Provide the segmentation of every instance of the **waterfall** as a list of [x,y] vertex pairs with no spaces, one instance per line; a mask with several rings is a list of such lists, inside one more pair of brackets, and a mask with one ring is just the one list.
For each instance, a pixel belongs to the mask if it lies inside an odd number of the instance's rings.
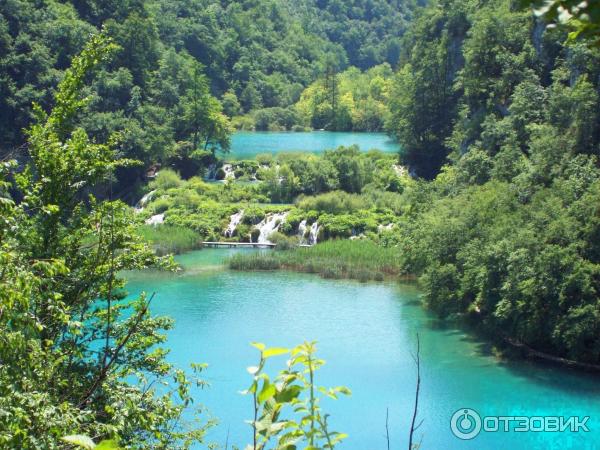
[[380,233],[383,231],[389,231],[394,227],[394,223],[390,223],[386,225],[380,224],[378,226],[378,232]]
[[217,167],[216,164],[212,164],[208,167],[206,175],[205,180],[210,181],[214,181],[216,178]]
[[309,234],[308,243],[309,245],[313,245],[317,244],[318,240],[318,235],[320,228],[317,221],[316,221],[311,225]]
[[228,226],[224,232],[224,236],[229,238],[233,237],[233,235],[237,227],[241,221],[243,217],[244,212],[245,211],[241,210],[240,211],[230,216],[230,222]]
[[164,223],[165,213],[160,213],[162,214],[158,214],[154,215],[145,221],[146,224],[155,226]]
[[300,244],[302,244],[306,243],[306,236],[305,238],[307,227],[307,220],[305,219],[299,223],[298,228],[298,235]]
[[222,167],[223,170],[225,174],[224,176],[224,180],[230,179],[234,180],[236,178],[235,175],[233,167],[231,164],[224,164]]
[[284,222],[288,212],[281,213],[277,213],[266,216],[257,226],[260,231],[257,243],[261,244],[267,244],[271,243],[268,239],[271,234],[279,229],[279,226]]
[[139,200],[134,209],[135,212],[137,213],[141,212],[146,205],[152,198],[156,191],[157,190],[152,190],[146,194]]

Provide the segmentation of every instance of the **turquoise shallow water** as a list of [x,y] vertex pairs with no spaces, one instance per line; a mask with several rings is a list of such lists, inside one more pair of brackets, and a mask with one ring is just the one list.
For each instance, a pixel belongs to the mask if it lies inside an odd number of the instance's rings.
[[399,144],[383,133],[332,132],[322,131],[314,131],[312,132],[237,132],[233,134],[231,151],[230,156],[236,159],[250,159],[261,153],[275,153],[285,151],[299,151],[319,153],[329,149],[356,144],[363,150],[378,149],[390,153],[399,152]]
[[[312,275],[283,272],[267,273],[231,272],[219,265],[224,257],[235,250],[203,250],[178,257],[187,271],[178,275],[147,272],[131,274],[128,289],[132,295],[142,290],[158,292],[152,306],[153,313],[170,315],[176,319],[176,326],[169,334],[170,360],[185,368],[191,362],[207,362],[210,366],[205,375],[212,387],[195,392],[197,402],[207,406],[221,424],[209,432],[209,439],[224,444],[229,429],[229,442],[244,447],[250,440],[250,427],[243,421],[251,417],[251,400],[237,393],[250,383],[245,367],[255,364],[257,352],[248,345],[252,341],[261,341],[272,346],[291,346],[306,340],[319,340],[319,354],[328,361],[318,376],[318,383],[326,386],[347,385],[353,390],[353,396],[336,401],[324,400],[323,407],[332,414],[331,422],[335,430],[347,432],[351,437],[339,448],[349,450],[385,450],[385,414],[388,407],[392,450],[406,448],[409,423],[414,398],[415,368],[412,358],[418,331],[421,339],[422,381],[420,416],[425,419],[417,437],[422,438],[422,449],[600,449],[600,381],[597,377],[523,362],[501,362],[486,352],[486,346],[462,330],[443,326],[417,304],[419,292],[411,285],[372,284],[327,280]],[[461,441],[451,434],[449,422],[453,412],[462,407],[472,408],[484,415],[573,415],[590,416],[588,433],[483,433],[471,441]]]

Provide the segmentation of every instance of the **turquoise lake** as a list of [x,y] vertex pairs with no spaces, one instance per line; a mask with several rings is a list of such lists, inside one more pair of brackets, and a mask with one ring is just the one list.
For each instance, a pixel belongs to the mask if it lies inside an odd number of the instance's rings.
[[261,153],[275,153],[285,151],[300,151],[316,153],[321,153],[328,149],[334,149],[340,146],[348,146],[356,144],[364,151],[376,149],[389,153],[395,153],[399,151],[399,144],[384,133],[333,132],[324,131],[315,131],[311,132],[237,132],[233,134],[230,157],[237,159],[250,159]]
[[[220,423],[208,433],[208,440],[223,445],[229,433],[229,449],[233,443],[242,448],[251,441],[251,428],[244,421],[252,416],[251,398],[238,394],[251,383],[246,367],[255,364],[258,352],[248,344],[257,340],[271,346],[293,346],[305,340],[318,340],[319,356],[328,361],[317,375],[317,383],[326,386],[347,385],[354,394],[336,401],[325,399],[322,406],[330,415],[333,430],[349,433],[349,438],[338,448],[348,450],[386,450],[385,419],[388,407],[391,449],[407,448],[409,423],[413,407],[416,370],[412,357],[416,344],[416,332],[420,334],[422,379],[419,416],[425,420],[417,435],[424,449],[561,449],[600,449],[600,380],[595,376],[522,361],[504,362],[490,354],[486,345],[464,330],[443,325],[418,305],[419,291],[412,285],[325,280],[314,275],[285,272],[255,273],[228,271],[221,262],[234,250],[212,250],[206,249],[177,257],[186,271],[178,274],[147,272],[129,274],[128,290],[132,296],[142,291],[156,292],[151,309],[154,314],[172,316],[176,326],[168,333],[169,360],[184,368],[192,362],[207,362],[209,367],[203,376],[212,386],[195,391],[196,403],[206,406]],[[471,441],[462,441],[453,436],[450,429],[450,417],[459,408],[472,408],[482,415],[523,416],[588,416],[589,433],[520,433],[512,432],[482,433]],[[279,358],[269,372],[284,366],[284,358]]]

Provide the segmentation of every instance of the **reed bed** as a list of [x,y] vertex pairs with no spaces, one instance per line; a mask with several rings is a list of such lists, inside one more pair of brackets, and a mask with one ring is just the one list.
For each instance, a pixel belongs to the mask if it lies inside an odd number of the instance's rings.
[[387,278],[403,275],[403,262],[398,248],[384,248],[370,241],[333,240],[325,242],[309,248],[297,248],[289,250],[249,254],[238,254],[231,257],[228,261],[229,267],[234,270],[277,270],[281,269],[294,270],[318,274],[325,278],[339,279],[344,278],[354,279],[365,282],[372,280],[382,281]]
[[151,244],[159,255],[174,254],[178,254],[201,247],[201,237],[191,229],[178,226],[166,225],[153,226],[151,225],[143,225],[138,228],[138,232],[145,240]]

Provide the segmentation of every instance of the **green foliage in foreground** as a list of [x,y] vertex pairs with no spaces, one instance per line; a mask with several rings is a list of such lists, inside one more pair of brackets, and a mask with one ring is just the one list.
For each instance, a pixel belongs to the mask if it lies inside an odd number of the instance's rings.
[[386,248],[367,240],[334,240],[321,243],[311,248],[298,248],[284,251],[244,254],[237,254],[231,257],[228,262],[230,268],[236,270],[267,270],[288,269],[316,273],[326,278],[347,278],[354,279],[364,282],[371,280],[382,280],[389,276],[397,276],[403,274],[403,263],[398,248]]
[[[253,445],[248,445],[245,450],[263,450],[276,441],[276,449],[295,449],[301,443],[310,448],[332,449],[348,435],[330,430],[328,424],[329,415],[324,413],[320,406],[320,397],[324,395],[332,399],[337,399],[339,395],[351,395],[350,389],[343,386],[328,388],[317,386],[315,379],[317,370],[326,362],[316,357],[316,342],[306,342],[290,350],[283,348],[266,348],[265,344],[257,343],[251,344],[260,351],[259,364],[246,369],[253,378],[252,385],[242,393],[253,396],[254,416],[250,423],[253,429]],[[264,371],[267,360],[280,355],[288,356],[286,367],[273,378]]]
[[164,331],[172,326],[171,319],[150,316],[149,308],[152,297],[144,296],[125,302],[125,280],[116,275],[122,271],[149,268],[174,268],[171,259],[158,257],[137,235],[130,208],[119,201],[98,202],[91,192],[110,183],[115,168],[132,163],[127,160],[120,160],[111,145],[94,143],[83,129],[75,127],[73,119],[86,103],[82,94],[86,78],[115,48],[103,35],[96,35],[66,73],[56,92],[54,109],[48,114],[36,107],[37,123],[28,130],[30,158],[22,171],[13,162],[0,165],[0,362],[0,448],[48,450],[66,448],[62,437],[80,433],[102,439],[119,437],[122,445],[131,449],[151,448],[158,449],[187,448],[203,439],[206,424],[184,424],[180,416],[192,403],[190,392],[191,381],[165,361]]
[[581,37],[588,40],[596,45],[600,45],[600,5],[597,1],[561,0],[519,0],[522,7],[533,7],[536,15],[541,16],[550,26],[565,25],[573,31],[569,35],[569,43]]
[[[253,429],[252,442],[246,446],[245,450],[265,450],[269,448],[284,450],[295,450],[300,444],[304,444],[306,449],[325,449],[332,450],[348,435],[330,430],[328,422],[330,416],[323,411],[320,405],[322,398],[337,400],[340,395],[351,396],[351,390],[344,386],[329,388],[318,386],[316,382],[316,373],[326,362],[316,356],[316,342],[306,342],[291,349],[278,347],[268,348],[262,343],[250,344],[260,352],[258,365],[246,368],[252,378],[252,384],[240,394],[252,396],[253,416],[248,422]],[[116,439],[102,441],[96,445],[88,435],[69,435],[61,439],[83,450],[122,450]],[[285,368],[272,377],[265,371],[267,360],[281,356],[288,357]],[[274,443],[277,447],[268,447]]]

